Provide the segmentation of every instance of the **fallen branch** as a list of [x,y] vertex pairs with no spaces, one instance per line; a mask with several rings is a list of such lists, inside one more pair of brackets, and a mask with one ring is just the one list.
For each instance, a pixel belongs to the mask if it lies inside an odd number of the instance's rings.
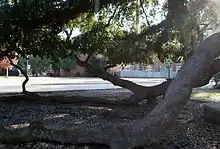
[[128,99],[110,100],[105,98],[95,97],[77,96],[72,96],[68,97],[64,96],[44,96],[38,95],[35,93],[29,93],[29,92],[27,93],[18,95],[4,96],[0,97],[0,103],[3,104],[13,103],[14,104],[37,104],[66,104],[83,105],[110,106],[110,105],[123,106],[136,106],[134,105],[140,106],[135,102],[127,101],[130,97]]

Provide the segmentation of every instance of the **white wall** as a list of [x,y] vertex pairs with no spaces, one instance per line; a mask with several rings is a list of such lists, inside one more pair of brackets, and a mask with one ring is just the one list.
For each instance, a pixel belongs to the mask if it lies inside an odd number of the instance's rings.
[[[120,76],[123,77],[129,77],[133,78],[131,77],[144,78],[168,78],[168,71],[155,72],[151,72],[136,70],[123,70],[120,72]],[[170,74],[171,78],[174,78],[176,76],[177,72],[175,72],[171,71]]]

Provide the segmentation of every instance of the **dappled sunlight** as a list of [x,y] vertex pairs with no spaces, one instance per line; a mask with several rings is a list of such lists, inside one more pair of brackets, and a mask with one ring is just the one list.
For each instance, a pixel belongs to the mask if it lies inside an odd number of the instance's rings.
[[53,114],[55,115],[50,115],[45,117],[44,120],[52,119],[59,118],[63,118],[67,116],[69,116],[69,114]]
[[215,4],[216,8],[219,8],[217,9],[216,10],[219,16],[220,14],[220,1],[218,0],[210,0]]
[[106,107],[102,107],[88,106],[83,107],[85,108],[97,110],[103,110],[112,111],[112,109]]
[[86,122],[85,120],[80,120],[82,121],[77,120],[77,121],[73,123],[78,124],[82,124]]
[[31,126],[30,125],[30,123],[23,123],[21,124],[17,124],[11,125],[7,127],[4,128],[8,129],[19,129],[27,127]]
[[193,93],[192,92],[191,98],[195,99],[193,98],[200,100],[200,99],[203,100],[209,100],[210,101],[211,100],[220,101],[220,91],[216,91],[210,90],[212,91],[201,91]]

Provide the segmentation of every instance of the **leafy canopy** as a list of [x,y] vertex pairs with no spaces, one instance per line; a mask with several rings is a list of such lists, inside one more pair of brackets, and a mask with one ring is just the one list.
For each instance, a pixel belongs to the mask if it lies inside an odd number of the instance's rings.
[[[196,31],[192,26],[198,25],[194,17],[203,11],[205,4],[201,3],[194,3],[197,1],[175,0],[167,0],[161,4],[159,0],[133,0],[127,1],[119,0],[115,1],[107,0],[103,1],[99,0],[98,12],[96,7],[97,0],[92,1],[82,0],[77,1],[69,0],[44,0],[40,1],[34,0],[16,0],[12,1],[1,1],[0,6],[0,21],[2,25],[0,27],[0,33],[1,57],[7,53],[14,50],[23,56],[29,55],[52,58],[54,61],[68,57],[72,58],[80,53],[91,54],[95,56],[100,54],[108,63],[115,64],[136,62],[147,63],[151,63],[155,61],[157,56],[162,61],[168,57],[178,61],[179,56],[183,56],[186,49],[190,47],[189,43],[191,39],[185,37],[189,35],[183,35],[184,32]],[[71,38],[73,28],[79,28],[82,34],[76,37]],[[151,18],[154,18],[158,15],[165,19],[156,25]],[[68,37],[64,40],[57,34],[64,30]],[[162,4],[162,8],[158,7]],[[141,17],[144,21],[140,21]],[[96,9],[96,14],[93,13]]]

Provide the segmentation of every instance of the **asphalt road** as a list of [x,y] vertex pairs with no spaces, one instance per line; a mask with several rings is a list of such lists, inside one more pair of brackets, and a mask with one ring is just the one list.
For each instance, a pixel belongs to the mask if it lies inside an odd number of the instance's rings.
[[[101,89],[110,89],[121,88],[113,85],[107,81],[103,81],[102,79],[96,78],[60,78],[40,77],[30,77],[30,80],[27,85],[27,90],[33,92],[38,92],[57,91],[61,91],[80,90]],[[12,77],[6,78],[2,77],[1,79],[0,77],[0,93],[9,93],[21,92],[21,84],[24,79],[25,78],[19,77]],[[166,80],[165,79],[159,78],[155,79],[137,78],[126,78],[126,79],[134,82],[141,85],[147,86],[151,86],[156,85],[161,83]]]

